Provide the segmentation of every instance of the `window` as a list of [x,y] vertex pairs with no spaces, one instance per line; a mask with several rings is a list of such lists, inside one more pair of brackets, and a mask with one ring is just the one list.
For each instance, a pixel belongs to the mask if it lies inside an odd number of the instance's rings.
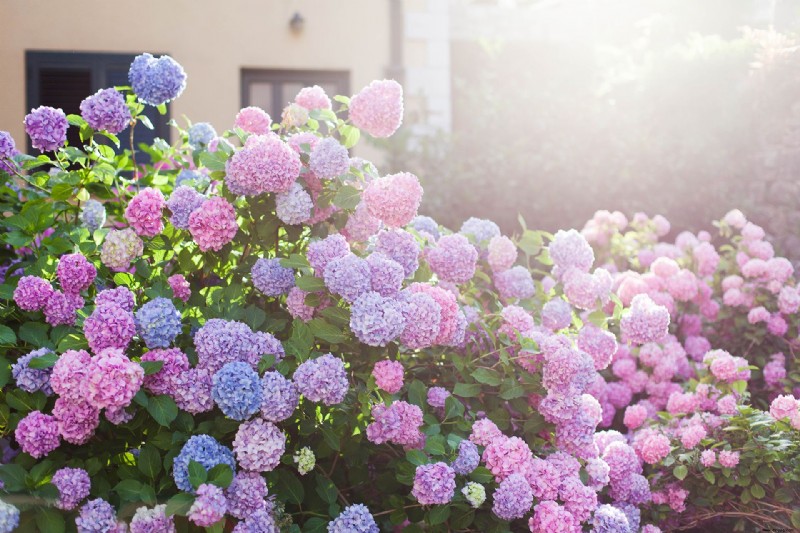
[[253,106],[261,107],[275,120],[280,120],[281,113],[287,104],[291,102],[299,91],[304,87],[318,85],[323,88],[330,98],[336,95],[350,95],[349,71],[276,70],[242,69],[242,107]]
[[[101,89],[116,86],[128,85],[128,69],[135,56],[124,54],[48,52],[27,51],[26,56],[26,76],[27,110],[43,105],[62,109],[67,114],[80,114],[79,106],[83,99]],[[136,125],[134,132],[134,141],[137,145],[142,142],[149,144],[157,137],[169,140],[169,129],[167,125],[170,116],[161,116],[153,106],[146,106],[145,113],[156,129],[150,130],[140,123]],[[68,140],[71,145],[80,145],[77,128],[69,128],[68,133]],[[118,135],[123,146],[129,143],[130,130],[126,129]],[[33,153],[32,148],[28,140],[28,152]]]

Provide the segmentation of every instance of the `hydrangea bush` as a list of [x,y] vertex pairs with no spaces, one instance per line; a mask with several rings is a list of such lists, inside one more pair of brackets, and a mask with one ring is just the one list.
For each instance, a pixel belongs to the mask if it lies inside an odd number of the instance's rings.
[[[796,360],[800,299],[791,263],[777,256],[762,230],[734,211],[715,224],[718,235],[681,233],[673,241],[665,218],[600,211],[583,229],[550,234],[526,228],[508,237],[492,221],[470,218],[456,233],[417,213],[424,192],[413,173],[379,174],[375,166],[348,153],[361,136],[390,137],[402,123],[402,88],[394,81],[375,81],[352,98],[326,95],[320,87],[304,88],[275,123],[261,108],[244,108],[220,135],[211,124],[174,125],[176,142],[123,147],[116,135],[143,116],[144,105],[163,106],[183,92],[187,75],[174,59],[143,54],[131,66],[129,87],[109,88],[87,97],[80,116],[40,107],[24,121],[39,157],[18,154],[9,135],[0,131],[4,252],[0,336],[0,429],[2,436],[0,531],[262,532],[505,531],[650,533],[695,525],[800,527],[800,388]],[[78,128],[81,145],[66,145],[67,128]]]

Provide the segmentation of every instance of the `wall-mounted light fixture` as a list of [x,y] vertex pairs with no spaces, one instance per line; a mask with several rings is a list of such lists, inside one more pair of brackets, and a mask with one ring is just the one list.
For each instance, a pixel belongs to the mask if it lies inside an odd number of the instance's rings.
[[296,34],[301,33],[304,27],[305,21],[304,17],[298,12],[295,12],[291,18],[289,22],[289,26],[292,32]]

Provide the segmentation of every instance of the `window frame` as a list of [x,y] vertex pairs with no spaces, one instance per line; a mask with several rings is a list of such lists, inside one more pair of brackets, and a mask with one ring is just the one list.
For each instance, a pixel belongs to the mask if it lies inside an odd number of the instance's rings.
[[[240,95],[242,108],[254,105],[250,100],[249,96],[251,83],[270,83],[274,86],[287,83],[298,83],[305,86],[318,85],[322,83],[331,83],[341,88],[341,94],[350,95],[350,70],[282,69],[250,68],[242,68],[240,75]],[[285,107],[290,102],[281,102],[281,95],[282,91],[272,89],[272,110],[267,111],[278,114],[274,119],[279,121],[279,115]]]

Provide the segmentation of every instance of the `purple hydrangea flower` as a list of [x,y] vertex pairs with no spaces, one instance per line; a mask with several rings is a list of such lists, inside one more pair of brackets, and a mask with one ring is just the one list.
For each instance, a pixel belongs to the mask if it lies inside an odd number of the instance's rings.
[[470,217],[461,226],[459,233],[469,237],[471,236],[477,244],[482,244],[486,245],[493,237],[502,235],[498,225],[490,220]]
[[479,465],[480,457],[477,446],[469,440],[464,439],[459,444],[458,451],[458,455],[451,465],[456,474],[463,475],[469,475]]
[[250,514],[246,519],[235,526],[232,533],[280,533],[280,530],[276,524],[271,512],[267,509],[262,509]]
[[49,382],[52,368],[30,368],[29,364],[32,359],[40,357],[53,352],[47,348],[42,348],[31,352],[19,358],[11,367],[12,375],[18,387],[27,392],[32,393],[41,390],[49,397],[53,392]]
[[212,383],[212,375],[208,368],[191,368],[171,377],[168,384],[171,385],[171,393],[177,405],[182,409],[190,413],[195,414],[210,411],[213,407],[214,403],[211,395]]
[[187,516],[190,521],[199,526],[204,527],[210,527],[222,519],[227,511],[227,503],[222,489],[214,484],[202,483],[197,490],[197,496],[189,510]]
[[118,528],[115,510],[110,503],[101,498],[97,498],[88,502],[81,507],[79,514],[75,521],[77,527],[78,533],[108,533],[121,531]]
[[254,332],[245,324],[241,322],[218,319],[210,319],[194,334],[194,342],[198,357],[198,367],[206,369],[213,373],[229,362],[238,361],[245,361],[255,370],[263,355],[274,355],[277,362],[284,357],[284,349],[278,340],[270,334],[262,332]]
[[530,486],[525,477],[521,474],[512,474],[503,480],[500,484],[493,497],[494,501],[492,509],[495,515],[504,520],[511,521],[522,517],[530,510],[533,504],[533,494]]
[[442,387],[431,387],[427,392],[427,403],[431,406],[437,408],[444,408],[446,400],[450,395],[449,391]]
[[347,173],[350,167],[350,159],[346,148],[340,144],[337,140],[332,137],[326,137],[318,142],[311,153],[309,161],[309,166],[312,172],[320,179],[331,179],[343,174]]
[[276,258],[267,259],[263,258],[259,258],[253,266],[251,272],[253,283],[257,289],[266,295],[272,297],[276,297],[287,293],[295,284],[294,273],[292,269],[281,266],[280,259]]
[[235,420],[245,420],[257,412],[261,404],[262,396],[262,389],[258,374],[245,362],[232,362],[227,364],[214,374],[212,381],[212,396],[216,404],[225,415]]
[[447,504],[452,500],[455,489],[455,473],[451,467],[442,462],[431,464],[426,464],[417,466],[412,490],[412,494],[420,504],[426,505],[437,504]]
[[598,533],[625,533],[631,530],[626,515],[622,511],[611,505],[605,504],[597,508],[591,521],[593,528],[593,532]]
[[379,252],[369,254],[366,260],[369,266],[371,275],[371,284],[372,290],[385,297],[396,296],[399,292],[405,277],[404,269],[401,265],[384,254]]
[[66,134],[68,126],[68,122],[63,110],[45,106],[41,106],[31,111],[32,112],[25,117],[24,122],[26,131],[31,139],[32,146],[38,149],[42,152],[55,150],[63,146],[66,141]]
[[225,495],[228,501],[228,514],[240,519],[245,519],[250,515],[255,512],[266,509],[266,503],[265,498],[268,491],[265,479],[258,472],[246,472],[242,471],[237,473],[229,487],[225,490]]
[[234,472],[236,467],[232,451],[218,442],[213,437],[206,435],[196,435],[189,438],[173,462],[173,476],[176,485],[181,491],[195,493],[188,477],[188,466],[190,461],[196,461],[208,470],[219,464],[227,464]]
[[371,290],[371,273],[369,265],[366,261],[351,252],[344,256],[336,259],[327,264],[324,271],[324,278],[325,284],[332,293],[339,295],[346,301],[351,303],[358,299],[361,295]]
[[186,74],[182,66],[169,56],[165,55],[157,59],[149,53],[145,53],[136,57],[130,66],[128,77],[134,92],[142,102],[150,105],[157,106],[168,102],[180,96],[186,86]]
[[316,358],[307,360],[300,364],[293,375],[293,380],[299,392],[307,399],[313,402],[321,402],[326,405],[333,405],[341,403],[344,399],[349,388],[346,372],[342,360],[329,353]]
[[101,304],[84,320],[84,334],[91,349],[95,354],[108,347],[126,349],[136,332],[136,328],[133,314],[113,303]]
[[414,349],[426,348],[433,345],[439,335],[442,311],[441,305],[428,294],[424,293],[415,293],[404,291],[402,296],[405,304],[403,310],[405,321],[405,328],[401,334],[400,341],[408,347]]
[[418,232],[422,233],[426,233],[431,236],[434,240],[438,240],[441,235],[438,223],[433,218],[425,216],[418,215],[411,221],[410,226]]
[[336,519],[329,523],[327,529],[328,533],[379,533],[379,529],[373,517],[366,506],[362,504],[356,504],[346,507]]
[[138,508],[135,513],[130,523],[130,533],[175,533],[176,529],[173,517],[166,515],[166,504],[160,504],[151,509],[144,506]]
[[264,374],[261,381],[262,387],[261,416],[265,419],[274,422],[278,422],[286,419],[290,417],[298,406],[299,400],[299,393],[294,383],[276,371],[271,371]]
[[200,171],[188,169],[181,169],[176,178],[175,185],[176,189],[184,185],[199,190],[203,189],[209,185],[210,181],[208,175]]
[[332,234],[324,239],[310,243],[307,252],[307,258],[309,263],[314,270],[316,275],[322,277],[328,264],[334,260],[345,256],[349,253],[350,249],[346,239],[342,234]]
[[174,190],[166,204],[171,211],[170,222],[177,228],[184,229],[188,229],[189,225],[189,218],[192,213],[201,207],[206,197],[193,188],[185,185],[181,185]]
[[426,258],[433,272],[442,280],[457,283],[465,283],[471,279],[475,273],[478,256],[478,252],[472,244],[463,235],[454,234],[441,237],[433,248],[429,249],[426,254]]
[[14,172],[14,168],[16,167],[16,163],[12,159],[13,157],[19,154],[19,152],[16,148],[14,139],[9,132],[0,130],[0,171],[4,171],[10,174]]
[[425,437],[420,431],[423,421],[423,415],[421,410],[418,406],[402,401],[396,401],[388,406],[381,403],[374,405],[371,412],[374,421],[367,426],[367,437],[369,441],[378,444],[389,442],[401,445],[408,449],[423,446]]
[[19,281],[17,286],[14,291],[13,298],[18,307],[26,311],[38,311],[43,309],[54,290],[49,282],[37,276],[23,276]]
[[311,217],[314,206],[314,202],[308,192],[304,189],[300,183],[294,182],[288,191],[276,195],[275,202],[276,216],[283,222],[288,225],[297,225],[308,221]]
[[59,260],[57,268],[57,276],[61,285],[62,290],[67,293],[78,293],[89,288],[93,282],[97,274],[96,268],[80,253],[74,253],[62,256]]
[[280,458],[285,451],[286,435],[274,424],[261,418],[256,418],[240,425],[233,442],[233,448],[238,463],[243,469],[258,472],[272,471],[280,462]]
[[89,495],[91,482],[88,473],[83,468],[72,468],[66,467],[58,470],[53,474],[51,483],[59,490],[59,498],[56,503],[57,508],[64,510],[71,510],[77,507],[80,502]]
[[128,312],[132,312],[135,306],[134,295],[127,287],[118,287],[113,289],[106,289],[99,292],[95,298],[95,303],[96,307],[104,306],[109,304],[118,306]]
[[406,323],[403,314],[403,303],[393,298],[381,296],[378,292],[366,292],[356,299],[351,308],[350,327],[358,339],[365,344],[372,346],[385,346],[394,340],[404,331]]
[[414,236],[410,233],[401,229],[390,229],[378,233],[376,244],[376,251],[381,252],[402,266],[406,277],[410,276],[417,270],[419,265],[418,261],[420,252],[420,248]]
[[113,88],[106,88],[83,100],[80,105],[81,115],[93,130],[105,130],[115,135],[124,130],[129,124],[132,118],[123,94]]
[[144,341],[148,348],[167,348],[181,332],[181,317],[171,300],[159,297],[145,304],[136,312],[135,317],[137,331]]
[[523,266],[518,265],[509,269],[494,274],[494,283],[501,297],[506,300],[514,298],[521,299],[531,298],[535,293],[535,286],[530,271]]

